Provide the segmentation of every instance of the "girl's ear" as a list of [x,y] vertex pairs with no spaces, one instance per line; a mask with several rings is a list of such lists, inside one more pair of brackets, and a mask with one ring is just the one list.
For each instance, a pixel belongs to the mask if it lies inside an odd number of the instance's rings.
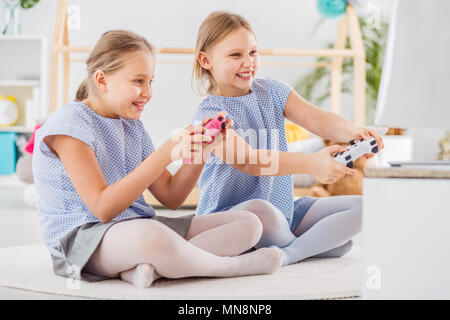
[[204,69],[209,70],[211,69],[211,65],[208,57],[206,53],[202,51],[200,51],[197,57],[197,59],[200,64]]
[[104,92],[107,92],[107,87],[106,74],[101,70],[97,70],[94,75],[94,81],[97,88]]

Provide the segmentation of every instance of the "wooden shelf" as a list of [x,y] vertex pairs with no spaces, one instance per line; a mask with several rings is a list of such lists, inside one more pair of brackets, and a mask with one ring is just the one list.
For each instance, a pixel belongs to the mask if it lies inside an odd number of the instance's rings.
[[0,35],[0,40],[40,40],[44,39],[46,37],[43,35],[38,34],[36,35],[32,35],[29,34],[25,35]]
[[10,126],[8,127],[0,127],[0,132],[9,132],[26,133],[32,133],[34,130],[34,128],[25,126]]
[[5,87],[35,87],[40,86],[40,81],[38,80],[0,80],[0,86]]
[[35,120],[44,118],[48,116],[47,97],[47,79],[48,75],[47,64],[48,57],[47,52],[47,43],[45,35],[10,35],[6,36],[0,36],[0,50],[2,58],[0,61],[0,95],[5,97],[10,95],[14,97],[19,108],[21,116],[15,128],[0,128],[1,131],[32,132],[32,129],[28,129]]

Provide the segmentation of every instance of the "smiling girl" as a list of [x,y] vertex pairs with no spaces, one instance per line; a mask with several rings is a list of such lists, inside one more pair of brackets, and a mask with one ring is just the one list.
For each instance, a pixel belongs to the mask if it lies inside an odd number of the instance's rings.
[[355,171],[333,160],[333,155],[346,149],[337,145],[328,147],[312,154],[288,153],[285,129],[285,117],[320,137],[342,142],[374,136],[381,150],[383,146],[382,141],[375,131],[359,127],[336,114],[319,109],[306,101],[286,83],[272,78],[264,79],[256,77],[259,65],[258,47],[255,35],[248,21],[236,14],[221,11],[211,13],[200,26],[196,43],[193,76],[206,90],[208,96],[201,102],[194,116],[194,124],[223,110],[233,122],[233,129],[227,130],[226,138],[212,149],[214,154],[207,162],[199,180],[200,198],[196,214],[201,215],[232,209],[240,209],[252,211],[260,217],[263,225],[263,235],[257,247],[274,245],[282,248],[284,253],[283,264],[290,264],[312,256],[319,255],[329,257],[341,256],[350,250],[353,238],[361,229],[362,196],[343,196],[324,198],[302,197],[294,202],[292,173],[310,174],[323,183],[331,183]]
[[185,156],[196,157],[203,152],[200,146],[212,140],[204,134],[204,127],[196,128],[189,126],[156,150],[139,117],[151,98],[155,67],[154,49],[145,39],[131,32],[118,30],[106,32],[95,46],[87,60],[88,77],[81,85],[76,95],[77,99],[55,111],[36,134],[36,147],[33,156],[33,173],[39,197],[38,204],[42,234],[51,254],[54,271],[57,275],[84,279],[90,281],[119,277],[139,287],[149,287],[158,276],[175,278],[195,276],[208,276],[221,277],[274,272],[281,265],[281,251],[272,247],[240,255],[258,242],[262,231],[261,223],[253,213],[245,210],[238,210],[201,217],[190,215],[169,218],[156,215],[155,210],[144,201],[142,194],[147,188],[163,204],[172,209],[178,208],[184,201],[199,177],[203,164],[182,166],[173,176],[165,169],[168,164]]

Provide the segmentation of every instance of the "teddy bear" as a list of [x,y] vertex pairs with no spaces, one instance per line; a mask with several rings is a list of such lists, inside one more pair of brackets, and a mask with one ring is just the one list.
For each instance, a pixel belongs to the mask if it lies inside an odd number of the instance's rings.
[[447,131],[445,136],[440,140],[439,141],[440,148],[441,150],[439,154],[438,155],[438,159],[441,160],[450,160],[450,131]]
[[[367,164],[368,159],[361,157],[355,161],[353,168],[357,171],[355,175],[347,175],[333,183],[329,184],[323,184],[318,182],[309,189],[307,193],[308,196],[319,197],[324,197],[342,195],[362,195],[362,187],[364,175],[364,169]],[[347,146],[350,144],[346,143],[340,143],[326,139],[322,139],[325,146],[337,145]]]

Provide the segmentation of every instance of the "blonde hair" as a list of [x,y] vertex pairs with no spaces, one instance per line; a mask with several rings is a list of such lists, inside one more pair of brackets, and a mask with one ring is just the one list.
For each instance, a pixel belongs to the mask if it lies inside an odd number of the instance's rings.
[[192,75],[192,86],[194,89],[194,79],[196,80],[198,92],[203,95],[201,88],[206,89],[206,94],[211,94],[215,91],[217,87],[213,77],[210,71],[203,68],[197,59],[200,52],[204,52],[213,47],[231,33],[241,28],[244,28],[254,34],[254,33],[248,21],[240,15],[224,11],[215,11],[208,15],[201,25],[198,32],[195,48],[194,59],[194,65]]
[[98,70],[102,70],[107,74],[112,73],[122,68],[126,61],[126,54],[138,51],[147,51],[152,54],[154,54],[154,48],[145,38],[130,31],[122,30],[112,30],[104,33],[99,40],[91,52],[86,62],[88,76],[81,83],[77,91],[75,100],[81,101],[87,98],[91,92],[91,83],[94,73]]

